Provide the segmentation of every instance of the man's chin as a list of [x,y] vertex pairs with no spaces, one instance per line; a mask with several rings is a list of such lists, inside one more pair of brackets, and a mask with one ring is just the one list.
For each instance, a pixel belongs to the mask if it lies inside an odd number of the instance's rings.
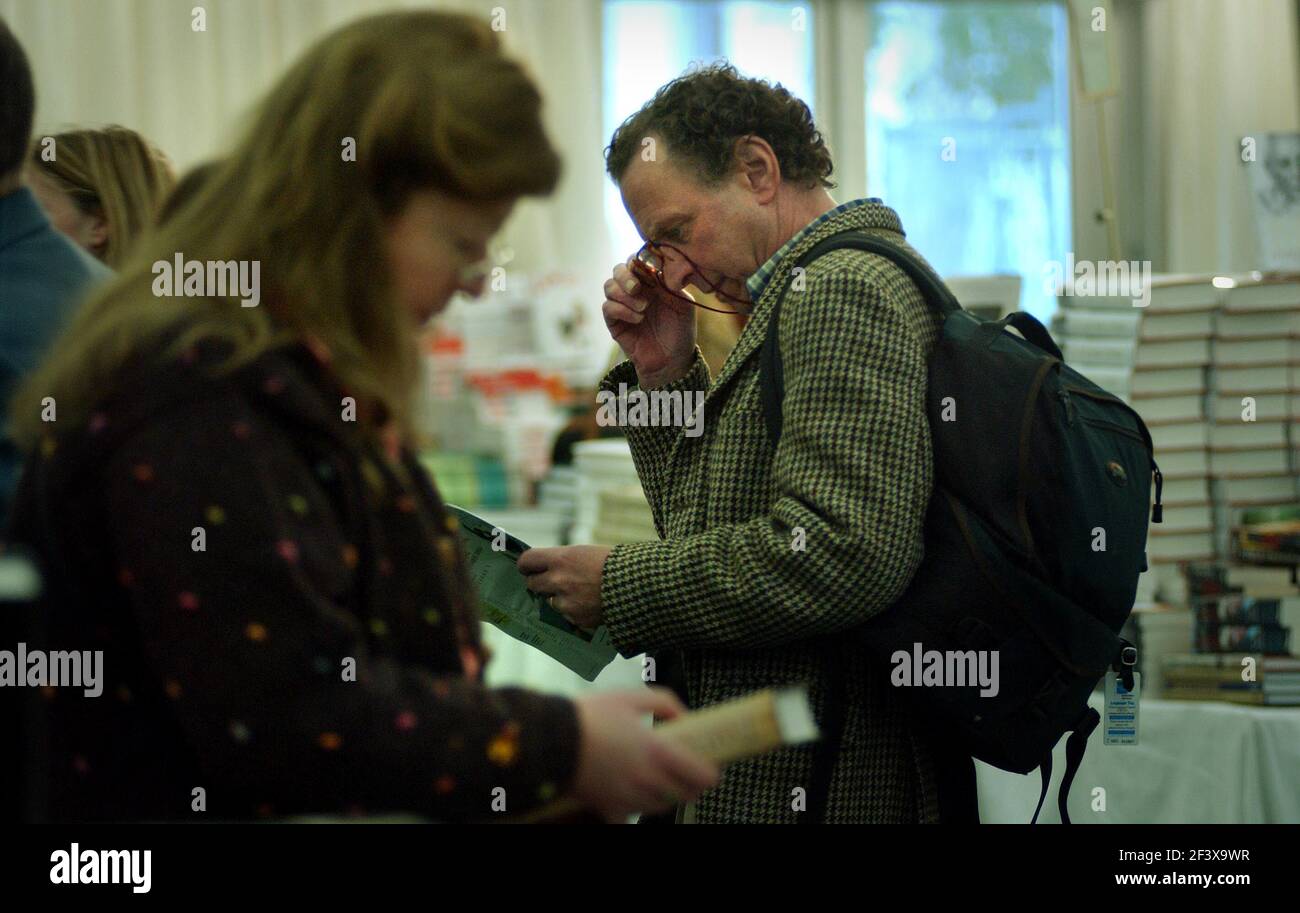
[[731,277],[726,277],[718,287],[720,291],[731,299],[747,303],[750,302],[747,286],[744,280]]

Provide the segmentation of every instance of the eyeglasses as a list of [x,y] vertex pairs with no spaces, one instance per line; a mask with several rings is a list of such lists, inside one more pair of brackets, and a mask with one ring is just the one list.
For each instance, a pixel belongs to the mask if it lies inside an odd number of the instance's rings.
[[477,262],[460,268],[457,272],[459,282],[468,285],[487,279],[492,267],[492,262],[490,258],[485,258]]
[[486,280],[494,266],[503,266],[511,262],[516,257],[512,248],[495,246],[484,257],[475,262],[461,266],[457,271],[458,281],[467,285]]
[[647,241],[638,251],[634,257],[630,267],[635,276],[643,281],[656,284],[670,295],[697,307],[724,314],[744,314],[746,310],[726,310],[710,306],[697,301],[670,288],[667,283],[664,274],[664,260],[662,251],[669,250],[689,264],[697,281],[691,283],[702,291],[733,302],[748,309],[750,302],[724,293],[703,277],[698,267],[680,250],[670,245]]

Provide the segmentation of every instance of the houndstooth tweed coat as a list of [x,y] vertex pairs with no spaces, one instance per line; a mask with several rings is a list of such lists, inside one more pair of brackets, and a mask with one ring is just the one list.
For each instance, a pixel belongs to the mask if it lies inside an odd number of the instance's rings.
[[[828,655],[837,634],[864,622],[901,596],[922,558],[922,525],[933,482],[932,450],[925,406],[928,359],[939,323],[905,273],[884,258],[856,250],[838,250],[808,265],[803,291],[789,293],[781,307],[779,332],[784,367],[783,436],[774,452],[768,438],[760,401],[759,357],[770,313],[799,256],[824,237],[849,228],[903,234],[894,211],[871,200],[819,224],[780,259],[731,355],[713,380],[698,350],[690,374],[660,390],[706,391],[702,434],[691,438],[675,427],[629,427],[626,434],[662,541],[617,545],[606,559],[601,592],[606,626],[624,655],[680,650],[689,706],[703,707],[769,687],[807,682],[819,722],[825,717]],[[935,757],[888,679],[888,669],[849,653],[847,715],[825,815],[829,822],[929,823],[938,819]],[[726,768],[719,786],[698,798],[695,811],[699,823],[789,823],[799,819],[798,789],[811,792],[813,747],[793,746]],[[600,385],[611,392],[638,383],[633,365],[626,360],[612,369]]]

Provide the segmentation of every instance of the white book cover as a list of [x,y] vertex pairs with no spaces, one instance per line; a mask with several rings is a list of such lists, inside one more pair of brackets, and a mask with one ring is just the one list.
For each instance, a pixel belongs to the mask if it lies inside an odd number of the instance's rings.
[[1135,401],[1145,396],[1156,396],[1176,394],[1195,394],[1203,392],[1206,388],[1204,369],[1198,366],[1149,370],[1133,373],[1131,388]]
[[1129,394],[1131,387],[1131,371],[1126,367],[1070,362],[1070,367],[1105,390],[1118,396],[1124,397]]
[[1293,335],[1300,331],[1300,312],[1289,311],[1230,312],[1226,310],[1218,313],[1215,324],[1215,335],[1220,339],[1250,339],[1273,338],[1285,335]]
[[1182,423],[1148,426],[1157,455],[1165,452],[1182,450],[1203,449],[1209,444],[1208,425],[1202,420]]
[[1217,451],[1210,451],[1210,474],[1215,477],[1231,478],[1279,475],[1291,472],[1290,452],[1287,447],[1249,450]]
[[[1210,498],[1210,486],[1209,481],[1204,475],[1190,478],[1164,478],[1161,495],[1162,505],[1179,506],[1206,503]],[[1162,474],[1164,473],[1163,461],[1157,457],[1157,462],[1161,464]],[[1154,504],[1154,486],[1151,498]]]
[[1199,394],[1187,394],[1141,399],[1138,409],[1139,413],[1148,426],[1204,420],[1205,397]]
[[1059,308],[1057,315],[1061,334],[1067,338],[1081,337],[1086,338],[1119,338],[1131,340],[1137,336],[1137,329],[1142,317],[1142,312],[1134,308],[1126,311],[1114,309],[1099,309],[1076,305]]
[[1067,292],[1058,296],[1058,307],[1065,308],[1079,307],[1094,310],[1119,311],[1133,311],[1140,313],[1142,309],[1139,304],[1135,306],[1133,296],[1111,296],[1097,295],[1088,290],[1076,285],[1068,287]]
[[1227,505],[1244,506],[1255,504],[1286,503],[1295,500],[1297,496],[1297,478],[1294,474],[1286,473],[1276,475],[1251,478],[1227,478],[1216,480],[1212,483],[1215,499]]
[[1203,478],[1209,474],[1209,456],[1207,450],[1189,450],[1187,451],[1172,451],[1165,453],[1156,452],[1155,459],[1166,481],[1182,479]]
[[1268,339],[1242,340],[1217,339],[1214,346],[1214,361],[1216,366],[1229,367],[1247,367],[1290,362],[1292,355],[1292,340],[1287,336]]
[[1215,551],[1212,532],[1204,532],[1194,533],[1178,532],[1165,533],[1159,529],[1162,524],[1153,524],[1150,528],[1147,543],[1147,553],[1150,561],[1158,562],[1202,560],[1212,559],[1215,555]]
[[1251,450],[1263,448],[1281,448],[1287,445],[1286,422],[1244,422],[1239,420],[1212,424],[1210,428],[1210,449],[1217,451]]
[[1288,393],[1292,388],[1291,376],[1292,370],[1286,365],[1270,365],[1257,367],[1230,367],[1214,369],[1214,386],[1218,393],[1257,396],[1262,394],[1279,393]]
[[1223,296],[1224,311],[1228,313],[1239,312],[1300,310],[1300,282],[1281,282],[1245,281],[1237,284],[1234,288],[1226,289]]
[[1227,568],[1229,586],[1243,586],[1246,595],[1264,598],[1281,598],[1292,597],[1296,590],[1294,585],[1290,580],[1290,572],[1289,568],[1242,565],[1233,564]]
[[1258,421],[1271,421],[1284,420],[1290,417],[1291,397],[1287,394],[1274,393],[1257,395],[1222,394],[1215,397],[1214,418],[1216,422],[1248,421],[1246,416],[1251,415]]
[[1134,364],[1136,369],[1201,365],[1210,363],[1211,359],[1210,339],[1206,338],[1169,341],[1143,341],[1137,346]]
[[1106,367],[1128,369],[1132,364],[1136,342],[1132,339],[1105,338],[1101,339],[1069,337],[1064,340],[1061,347],[1066,361],[1073,366],[1077,363]]
[[1207,503],[1189,505],[1167,506],[1163,508],[1162,523],[1153,525],[1151,529],[1160,529],[1165,533],[1208,532],[1213,530],[1212,504]]
[[1213,285],[1212,275],[1158,274],[1151,279],[1151,301],[1146,310],[1148,314],[1160,312],[1181,311],[1194,311],[1218,308],[1221,299],[1220,290]]
[[1214,312],[1209,309],[1195,312],[1153,313],[1147,315],[1140,326],[1140,338],[1144,340],[1160,340],[1189,339],[1211,336],[1213,330]]

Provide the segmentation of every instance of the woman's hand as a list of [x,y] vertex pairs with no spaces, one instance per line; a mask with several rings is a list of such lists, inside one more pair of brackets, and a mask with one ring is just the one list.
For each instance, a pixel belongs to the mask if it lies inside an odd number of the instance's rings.
[[657,719],[671,719],[684,713],[686,709],[669,689],[653,687],[644,689],[584,695],[576,699],[581,736],[578,767],[574,783],[575,798],[610,822],[621,822],[635,812],[657,813],[696,798],[701,792],[718,784],[719,772],[717,765],[672,742],[644,724],[644,714],[653,713]]

